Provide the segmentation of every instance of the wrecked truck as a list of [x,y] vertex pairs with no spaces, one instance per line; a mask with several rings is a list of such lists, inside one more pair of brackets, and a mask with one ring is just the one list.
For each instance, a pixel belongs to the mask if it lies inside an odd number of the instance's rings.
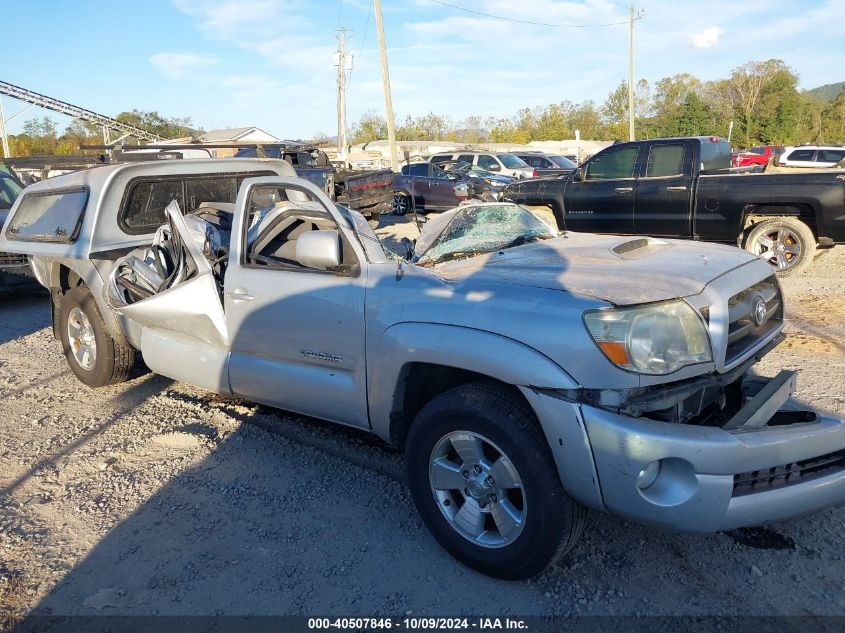
[[[0,237],[0,250],[29,254],[39,281],[52,292],[54,332],[75,375],[90,388],[124,381],[138,351],[152,371],[205,389],[369,431],[406,453],[407,482],[419,513],[436,540],[460,561],[491,576],[514,579],[535,575],[571,549],[581,533],[588,507],[673,531],[712,532],[798,516],[845,501],[845,422],[794,401],[795,372],[785,371],[770,379],[754,375],[752,366],[783,339],[784,297],[769,265],[740,249],[683,241],[558,232],[515,203],[469,204],[431,219],[402,255],[386,251],[361,214],[336,205],[321,189],[294,175],[290,165],[238,159],[113,165],[62,176],[29,187],[14,206]],[[167,182],[171,188],[142,205],[131,193],[139,182],[156,191]],[[238,187],[235,204],[213,200],[220,187]],[[201,175],[208,182],[191,198],[186,183]]]

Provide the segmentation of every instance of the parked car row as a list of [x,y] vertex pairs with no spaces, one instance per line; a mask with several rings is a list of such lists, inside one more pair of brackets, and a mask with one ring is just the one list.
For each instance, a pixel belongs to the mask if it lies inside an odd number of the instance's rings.
[[791,147],[786,147],[778,145],[762,145],[752,147],[747,150],[733,154],[731,163],[736,167],[748,167],[756,165],[764,166],[771,162],[779,166],[794,167],[823,168],[836,166],[845,159],[845,147],[839,146],[828,146],[806,145]]

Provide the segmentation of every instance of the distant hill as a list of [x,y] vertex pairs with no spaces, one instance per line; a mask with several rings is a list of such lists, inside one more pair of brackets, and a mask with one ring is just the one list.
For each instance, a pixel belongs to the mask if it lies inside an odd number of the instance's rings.
[[835,99],[840,93],[845,92],[845,81],[836,83],[824,85],[805,91],[810,95],[824,101],[829,101]]

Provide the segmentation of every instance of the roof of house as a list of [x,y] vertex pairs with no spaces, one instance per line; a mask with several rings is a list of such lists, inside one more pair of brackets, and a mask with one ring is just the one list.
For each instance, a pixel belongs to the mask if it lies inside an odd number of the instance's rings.
[[257,127],[240,127],[236,128],[228,128],[208,131],[200,136],[200,140],[207,143],[237,141],[254,132],[258,132],[266,135],[274,140],[278,140],[276,137]]

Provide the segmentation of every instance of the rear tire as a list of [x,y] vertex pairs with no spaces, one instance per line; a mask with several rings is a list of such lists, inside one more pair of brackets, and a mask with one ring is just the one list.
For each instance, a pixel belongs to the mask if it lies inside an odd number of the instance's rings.
[[405,216],[411,209],[410,197],[400,193],[395,193],[393,199],[392,214],[396,216]]
[[779,276],[785,277],[801,272],[811,263],[815,255],[817,243],[812,231],[802,220],[791,217],[780,217],[764,220],[753,226],[748,234],[744,245],[746,250],[772,264]]
[[[414,421],[407,440],[406,469],[411,494],[422,518],[437,541],[456,558],[468,566],[490,576],[505,579],[525,579],[537,574],[560,558],[574,546],[583,528],[586,510],[564,492],[546,439],[530,409],[517,398],[493,384],[475,383],[455,388],[436,397],[421,410]],[[479,459],[468,458],[466,446],[480,446]],[[439,477],[444,473],[449,476],[444,484]],[[456,446],[461,446],[466,458],[462,458]],[[468,484],[462,491],[459,487],[464,480]]]
[[135,350],[123,343],[116,340],[109,334],[93,296],[86,286],[77,286],[69,291],[62,297],[59,313],[59,330],[62,346],[70,368],[81,382],[90,387],[99,387],[125,381],[135,362]]

